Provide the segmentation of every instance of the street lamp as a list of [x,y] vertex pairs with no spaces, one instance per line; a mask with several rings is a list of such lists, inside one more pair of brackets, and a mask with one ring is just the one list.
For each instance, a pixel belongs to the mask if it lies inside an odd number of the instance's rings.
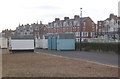
[[81,47],[82,41],[82,8],[80,8],[80,29],[79,27],[80,31],[79,29],[80,33],[80,52],[82,47],[82,45]]

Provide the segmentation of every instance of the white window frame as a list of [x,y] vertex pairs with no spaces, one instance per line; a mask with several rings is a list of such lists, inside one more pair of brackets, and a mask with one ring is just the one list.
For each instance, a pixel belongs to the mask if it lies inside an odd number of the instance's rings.
[[82,32],[82,36],[84,37],[88,37],[88,32]]
[[91,37],[95,37],[95,32],[91,32]]

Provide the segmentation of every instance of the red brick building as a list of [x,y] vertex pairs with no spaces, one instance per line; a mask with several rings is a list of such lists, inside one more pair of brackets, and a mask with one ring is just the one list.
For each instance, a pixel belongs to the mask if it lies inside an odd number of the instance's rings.
[[96,31],[97,33],[96,29],[96,25],[90,17],[85,17],[81,18],[77,15],[75,15],[73,19],[69,19],[69,17],[64,17],[64,20],[60,20],[59,18],[55,18],[55,21],[52,22],[48,24],[48,26],[46,30],[47,30],[47,34],[60,33],[74,33],[76,37],[76,41],[79,41],[80,35],[80,27],[82,31],[82,42],[84,39],[91,38],[95,38],[96,36]]

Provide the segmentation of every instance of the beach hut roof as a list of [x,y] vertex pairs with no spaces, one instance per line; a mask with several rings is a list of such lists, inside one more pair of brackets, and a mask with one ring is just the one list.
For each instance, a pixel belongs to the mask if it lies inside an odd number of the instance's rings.
[[59,35],[58,33],[59,39],[74,39],[75,37],[76,36],[72,33],[60,33]]
[[34,39],[34,36],[29,35],[26,35],[22,36],[12,36],[11,39]]

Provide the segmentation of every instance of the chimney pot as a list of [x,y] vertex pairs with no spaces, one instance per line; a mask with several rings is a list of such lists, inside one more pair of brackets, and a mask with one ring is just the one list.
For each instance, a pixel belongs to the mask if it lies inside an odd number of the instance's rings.
[[74,18],[74,19],[78,19],[79,17],[79,15],[75,15]]
[[64,17],[64,20],[68,20],[70,18],[68,17]]
[[60,19],[59,18],[55,18],[55,21],[59,21]]

